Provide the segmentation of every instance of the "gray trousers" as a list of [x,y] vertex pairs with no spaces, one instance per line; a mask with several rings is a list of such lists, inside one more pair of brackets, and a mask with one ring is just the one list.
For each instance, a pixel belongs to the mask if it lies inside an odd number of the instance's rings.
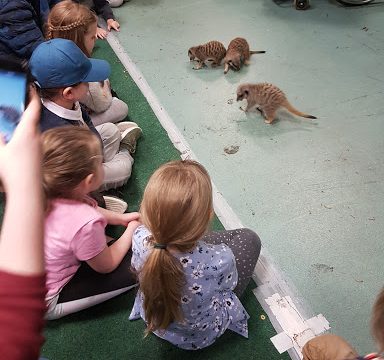
[[91,113],[90,116],[92,121],[95,126],[99,126],[100,125],[108,122],[113,123],[119,122],[125,119],[128,114],[128,107],[126,103],[119,99],[113,96],[110,107],[104,111],[99,113]]
[[235,294],[239,297],[243,294],[251,278],[259,256],[261,248],[261,243],[260,239],[256,233],[249,229],[244,228],[233,230],[210,232],[201,239],[207,243],[216,244],[224,243],[229,247],[230,247],[235,257],[238,274],[238,282],[236,287],[234,290]]
[[130,177],[134,160],[128,150],[120,148],[121,135],[119,130],[115,124],[111,123],[105,123],[96,127],[96,129],[99,133],[102,139],[104,160],[103,165],[105,174],[103,184],[100,189],[101,191],[119,187],[125,184]]

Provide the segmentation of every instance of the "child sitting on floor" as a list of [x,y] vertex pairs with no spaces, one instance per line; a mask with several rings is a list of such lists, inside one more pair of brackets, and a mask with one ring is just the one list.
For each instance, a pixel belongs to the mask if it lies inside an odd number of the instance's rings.
[[33,53],[30,62],[31,71],[40,89],[43,107],[40,125],[42,132],[51,128],[69,125],[73,125],[77,127],[86,127],[98,134],[102,141],[103,147],[103,166],[106,174],[100,190],[105,190],[119,187],[125,184],[130,177],[134,160],[131,154],[135,151],[137,139],[141,136],[141,129],[134,124],[124,132],[123,137],[116,125],[111,123],[105,123],[95,128],[87,113],[80,106],[79,101],[88,92],[88,82],[105,80],[110,72],[109,64],[104,60],[88,59],[72,41],[63,39],[53,39],[39,45]]
[[134,233],[132,247],[132,267],[137,271],[140,287],[129,319],[143,318],[147,324],[146,333],[153,332],[160,337],[183,349],[194,350],[209,346],[228,329],[248,338],[247,320],[249,316],[239,300],[249,282],[259,255],[261,246],[259,237],[252,230],[244,229],[206,233],[213,214],[212,188],[209,176],[205,169],[196,162],[187,160],[170,162],[162,166],[151,176],[144,193],[140,209],[142,225]]
[[[70,0],[65,0],[54,6],[49,15],[47,23],[46,37],[48,40],[56,38],[62,38],[72,40],[83,52],[87,57],[91,57],[94,47],[96,38],[97,18],[95,14],[85,6],[74,2]],[[80,99],[80,103],[85,105],[94,125],[96,126],[106,122],[116,123],[125,119],[128,113],[128,107],[126,103],[112,95],[110,82],[107,78],[106,81],[94,82],[89,83],[89,89],[84,98]]]
[[[49,130],[42,135],[43,171],[43,184],[47,200],[47,213],[45,223],[45,263],[47,275],[46,283],[48,292],[45,298],[48,306],[47,319],[55,319],[100,303],[127,291],[136,284],[136,277],[128,271],[131,256],[129,250],[131,246],[133,232],[138,226],[139,213],[120,214],[97,207],[94,201],[86,195],[100,187],[103,181],[102,151],[99,138],[88,129],[68,126]],[[107,224],[127,226],[124,234],[110,246],[107,246],[105,228]]]

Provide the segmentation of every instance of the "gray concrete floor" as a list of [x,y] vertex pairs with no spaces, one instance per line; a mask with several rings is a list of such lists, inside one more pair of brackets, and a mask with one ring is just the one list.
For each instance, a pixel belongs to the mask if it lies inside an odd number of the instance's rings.
[[[369,314],[374,298],[383,284],[382,258],[384,251],[383,232],[384,224],[383,149],[384,85],[383,54],[384,6],[377,5],[355,8],[342,8],[335,2],[312,0],[312,9],[302,12],[291,9],[289,1],[278,5],[271,0],[209,0],[203,1],[157,0],[132,0],[114,11],[122,27],[119,39],[201,161],[206,166],[219,189],[245,225],[257,231],[278,266],[294,284],[315,314],[322,313],[330,321],[332,329],[356,346],[361,353],[374,350],[369,333]],[[244,115],[235,99],[236,86],[243,82],[264,82],[272,82],[283,90],[292,104],[302,111],[318,116],[318,120],[301,119],[282,112],[279,120],[271,126],[265,124],[258,114]],[[266,55],[253,55],[250,66],[237,73],[230,72],[225,77],[221,69],[193,70],[187,56],[188,47],[216,39],[227,45],[231,39],[238,36],[247,37],[252,49],[268,51]],[[229,155],[223,149],[231,145],[240,146],[237,153]]]

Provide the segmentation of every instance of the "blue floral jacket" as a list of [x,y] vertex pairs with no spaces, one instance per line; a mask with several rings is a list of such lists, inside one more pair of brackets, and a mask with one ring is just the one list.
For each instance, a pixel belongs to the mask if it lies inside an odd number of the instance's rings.
[[[179,260],[184,269],[186,283],[182,291],[181,304],[185,320],[181,323],[175,321],[164,331],[155,331],[156,335],[183,349],[192,350],[203,348],[209,346],[228,329],[232,330],[244,337],[248,337],[247,319],[250,317],[233,291],[237,284],[238,275],[234,256],[230,248],[224,244],[214,245],[199,241],[195,249],[187,253],[175,255]],[[143,226],[139,226],[134,234],[132,248],[133,253],[131,262],[134,269],[140,270],[152,248],[148,240],[151,232]],[[130,316],[130,320],[141,318],[145,320],[145,314],[142,306],[143,302],[143,294],[139,291],[136,297],[134,305]]]

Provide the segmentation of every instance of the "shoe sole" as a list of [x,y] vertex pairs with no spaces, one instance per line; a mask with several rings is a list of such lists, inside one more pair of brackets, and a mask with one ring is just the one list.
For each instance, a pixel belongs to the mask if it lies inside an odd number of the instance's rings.
[[111,196],[103,196],[105,202],[106,208],[106,209],[114,212],[124,214],[128,207],[128,204],[124,201],[118,198]]

